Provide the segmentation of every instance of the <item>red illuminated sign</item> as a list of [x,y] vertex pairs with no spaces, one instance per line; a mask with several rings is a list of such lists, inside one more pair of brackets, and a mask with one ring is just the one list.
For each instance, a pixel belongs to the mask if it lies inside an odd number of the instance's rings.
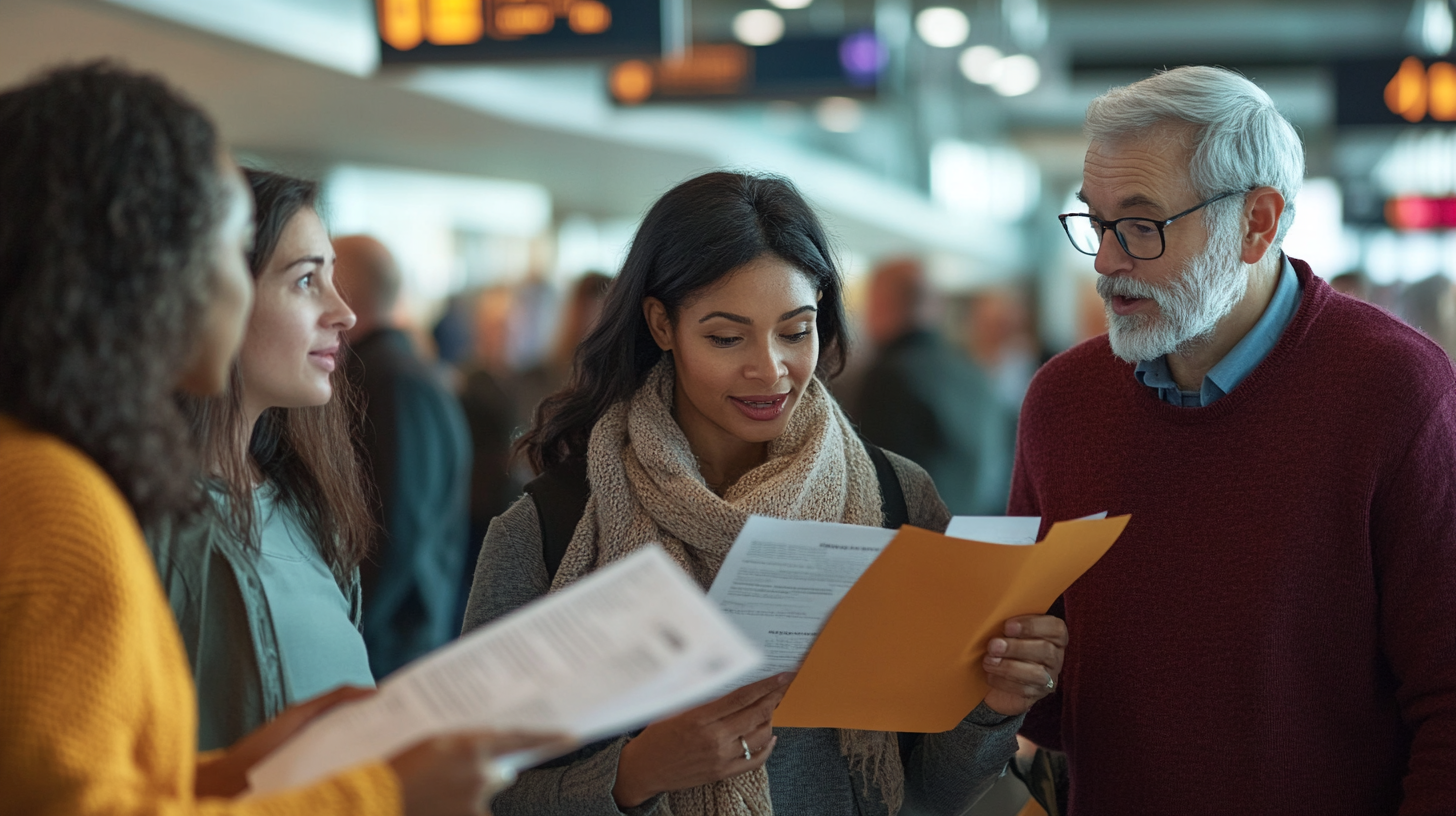
[[1390,226],[1400,230],[1419,230],[1456,228],[1456,198],[1430,198],[1415,196],[1403,196],[1387,200],[1385,208],[1386,219]]

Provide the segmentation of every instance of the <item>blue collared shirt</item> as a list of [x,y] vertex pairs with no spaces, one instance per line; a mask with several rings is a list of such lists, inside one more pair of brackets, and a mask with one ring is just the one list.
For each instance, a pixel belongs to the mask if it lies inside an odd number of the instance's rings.
[[1273,296],[1264,313],[1249,332],[1206,374],[1198,392],[1186,392],[1179,389],[1172,375],[1165,355],[1153,360],[1138,362],[1134,374],[1140,383],[1156,390],[1160,399],[1178,407],[1204,407],[1233,391],[1270,353],[1297,311],[1301,300],[1302,286],[1287,256],[1283,256],[1280,278]]

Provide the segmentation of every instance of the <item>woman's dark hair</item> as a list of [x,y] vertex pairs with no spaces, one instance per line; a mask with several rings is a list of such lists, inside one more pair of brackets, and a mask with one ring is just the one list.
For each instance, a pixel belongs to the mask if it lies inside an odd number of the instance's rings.
[[609,290],[600,321],[576,351],[567,387],[544,400],[536,410],[534,425],[515,445],[538,473],[568,458],[585,455],[593,425],[612,405],[633,395],[663,354],[653,339],[642,311],[643,299],[653,296],[663,302],[673,320],[686,302],[739,268],[763,256],[775,256],[809,276],[821,293],[816,324],[821,349],[816,374],[826,379],[842,371],[848,348],[840,277],[819,219],[792,183],[783,178],[716,171],[686,181],[662,196],[651,208],[637,232],[621,272]]
[[0,410],[81,450],[108,474],[144,525],[192,508],[196,499],[193,450],[172,395],[193,350],[193,337],[212,287],[211,256],[226,204],[216,131],[205,114],[157,79],[100,62],[62,68],[0,95],[0,383]]
[[[248,449],[243,451],[236,440],[245,432],[240,369],[235,362],[230,373],[228,390],[218,398],[179,398],[200,446],[205,464],[226,495],[228,521],[244,546],[255,550],[259,544],[252,495],[257,474],[279,492],[280,500],[297,512],[338,580],[342,583],[367,554],[374,531],[360,459],[350,431],[352,418],[361,406],[340,364],[330,378],[333,394],[329,403],[315,407],[266,409],[252,430]],[[266,171],[247,169],[245,173],[255,200],[255,239],[247,260],[255,280],[266,270],[289,222],[301,211],[318,209],[319,188],[315,182]]]

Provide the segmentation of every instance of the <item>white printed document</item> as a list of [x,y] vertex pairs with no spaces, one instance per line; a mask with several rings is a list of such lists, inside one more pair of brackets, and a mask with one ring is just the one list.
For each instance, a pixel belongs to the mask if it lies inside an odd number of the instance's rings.
[[826,522],[783,520],[753,515],[744,525],[707,595],[748,638],[762,649],[765,659],[757,670],[741,679],[740,686],[781,672],[797,670],[834,608],[896,534],[897,530]]
[[948,537],[1006,545],[1035,545],[1040,529],[1041,517],[973,516],[955,516],[951,520],[945,532]]
[[[1005,545],[1036,545],[1042,519],[1037,517],[985,516],[955,516],[951,520],[945,532],[948,537]],[[1088,516],[1078,520],[1106,519],[1106,511]]]
[[[421,659],[387,679],[373,697],[329,711],[250,771],[251,793],[261,794],[302,785],[363,762],[389,757],[427,737],[464,730],[481,729],[566,733],[585,741],[623,732],[709,699],[723,686],[733,686],[762,662],[758,650],[705,599],[700,589],[659,547],[652,546],[595,572],[568,588],[537,601]],[[546,758],[527,754],[502,761],[514,771]]]

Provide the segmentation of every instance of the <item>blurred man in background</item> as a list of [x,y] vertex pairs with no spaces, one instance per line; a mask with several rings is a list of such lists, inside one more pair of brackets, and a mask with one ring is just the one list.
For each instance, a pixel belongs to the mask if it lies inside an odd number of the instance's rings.
[[518,404],[519,426],[522,431],[532,425],[535,411],[541,401],[566,385],[577,348],[599,320],[611,278],[600,272],[588,271],[575,281],[562,307],[559,325],[552,348],[539,363],[521,372],[514,379],[514,394]]
[[[544,322],[522,311],[535,309],[544,296],[537,283],[528,282],[524,287],[497,286],[478,293],[473,311],[471,331],[473,348],[470,361],[460,372],[460,398],[474,447],[469,508],[471,542],[466,556],[472,571],[490,521],[506,510],[520,495],[526,482],[535,476],[523,461],[513,462],[511,452],[516,438],[530,426],[540,401],[565,386],[577,347],[597,323],[611,278],[599,272],[586,272],[572,285],[564,303],[553,346],[539,362],[521,371],[513,363],[512,349],[525,345],[519,335]],[[472,573],[468,570],[463,579],[459,619],[462,615]]]
[[1094,261],[1111,331],[1057,356],[1039,371],[1023,404],[1010,513],[1043,516],[1044,524],[1103,511],[1132,516],[1122,537],[1057,603],[1071,632],[1060,689],[1030,712],[1023,732],[1039,743],[1066,750],[1070,765],[1070,814],[1451,814],[1456,793],[1456,376],[1443,350],[1384,311],[1336,293],[1305,264],[1281,253],[1305,170],[1301,139],[1263,90],[1225,69],[1185,66],[1108,93],[1090,104],[1081,198],[1088,210],[1061,216],[1070,242]]
[[337,284],[359,319],[347,337],[352,351],[346,358],[346,372],[364,400],[363,424],[358,433],[370,464],[380,535],[375,553],[361,568],[364,601],[363,630],[373,672],[377,679],[453,638],[459,632],[459,593],[463,578],[475,565],[466,563],[470,438],[461,408],[436,371],[420,355],[393,317],[401,286],[399,269],[387,248],[367,235],[335,239]]
[[872,272],[865,314],[865,330],[877,353],[865,372],[849,411],[867,440],[906,457],[927,469],[951,512],[958,514],[999,514],[1004,512],[1010,478],[1014,415],[1002,407],[985,375],[968,359],[934,331],[934,296],[921,264],[908,258],[883,263]]
[[1032,377],[1042,361],[1041,354],[1025,292],[1008,287],[987,289],[974,293],[966,303],[961,328],[964,345],[971,358],[987,376],[998,399],[1014,416],[1018,413]]

